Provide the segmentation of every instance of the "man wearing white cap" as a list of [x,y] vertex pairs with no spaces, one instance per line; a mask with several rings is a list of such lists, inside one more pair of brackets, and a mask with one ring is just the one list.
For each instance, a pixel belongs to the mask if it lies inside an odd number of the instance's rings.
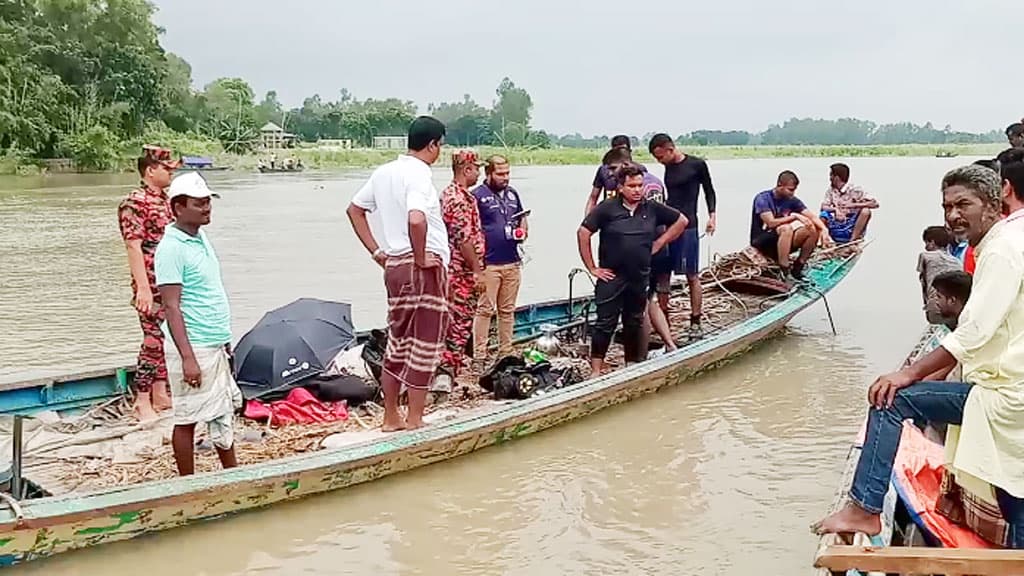
[[173,450],[180,476],[194,473],[194,431],[197,423],[204,422],[224,468],[237,466],[233,445],[233,412],[241,406],[242,397],[233,377],[229,361],[231,336],[229,303],[221,278],[219,262],[212,246],[201,227],[210,223],[211,199],[219,196],[211,192],[202,176],[194,172],[181,175],[172,181],[168,195],[174,222],[168,226],[155,254],[156,281],[165,308],[166,326],[174,345],[165,348],[174,415]]

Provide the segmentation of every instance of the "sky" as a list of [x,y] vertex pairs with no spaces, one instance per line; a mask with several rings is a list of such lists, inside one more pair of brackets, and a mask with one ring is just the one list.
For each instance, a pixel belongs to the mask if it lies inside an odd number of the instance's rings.
[[428,103],[457,100],[468,94],[485,107],[492,103],[496,86],[507,75],[533,97],[533,127],[560,134],[578,132],[586,136],[665,131],[674,134],[700,129],[760,131],[791,117],[856,117],[882,123],[906,121],[977,132],[1000,129],[1024,116],[1024,77],[1018,65],[1021,8],[1017,0],[856,0],[667,0],[635,3],[621,0],[454,0],[361,2],[336,0],[155,0],[163,47],[189,61],[197,87],[224,76],[246,78],[260,98],[271,89],[288,108],[315,94],[332,101],[344,87],[359,99],[397,97],[416,102],[424,114]]

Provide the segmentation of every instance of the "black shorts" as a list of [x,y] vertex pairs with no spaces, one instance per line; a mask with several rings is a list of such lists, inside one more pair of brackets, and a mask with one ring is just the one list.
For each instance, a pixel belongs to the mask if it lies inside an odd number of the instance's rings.
[[751,241],[751,245],[768,258],[774,261],[778,261],[778,250],[779,234],[774,230],[765,230]]
[[673,261],[669,247],[665,247],[656,254],[652,256],[650,271],[648,296],[652,296],[656,293],[669,293],[673,268]]

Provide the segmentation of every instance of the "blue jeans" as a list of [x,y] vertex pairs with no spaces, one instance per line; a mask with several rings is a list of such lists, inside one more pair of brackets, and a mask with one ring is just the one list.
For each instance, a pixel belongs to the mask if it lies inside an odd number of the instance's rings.
[[[901,436],[903,420],[912,419],[919,427],[929,423],[961,425],[964,407],[972,385],[966,383],[921,381],[898,391],[890,408],[870,410],[865,440],[855,474],[849,496],[859,506],[870,513],[880,513],[889,486],[893,467]],[[1002,489],[996,488],[997,499],[1003,516],[1010,526],[1010,538],[1014,548],[1024,548],[1024,499],[1011,496]]]

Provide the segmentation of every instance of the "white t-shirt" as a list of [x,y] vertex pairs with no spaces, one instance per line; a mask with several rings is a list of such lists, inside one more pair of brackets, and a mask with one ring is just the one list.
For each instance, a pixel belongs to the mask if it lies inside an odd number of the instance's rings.
[[401,155],[395,160],[378,167],[352,199],[353,204],[371,212],[378,212],[380,220],[380,232],[383,237],[382,249],[388,256],[398,256],[412,251],[408,230],[408,213],[413,210],[421,211],[426,215],[427,225],[426,250],[440,256],[446,267],[451,259],[446,226],[442,219],[439,193],[433,185],[430,167],[422,161],[409,155]]

